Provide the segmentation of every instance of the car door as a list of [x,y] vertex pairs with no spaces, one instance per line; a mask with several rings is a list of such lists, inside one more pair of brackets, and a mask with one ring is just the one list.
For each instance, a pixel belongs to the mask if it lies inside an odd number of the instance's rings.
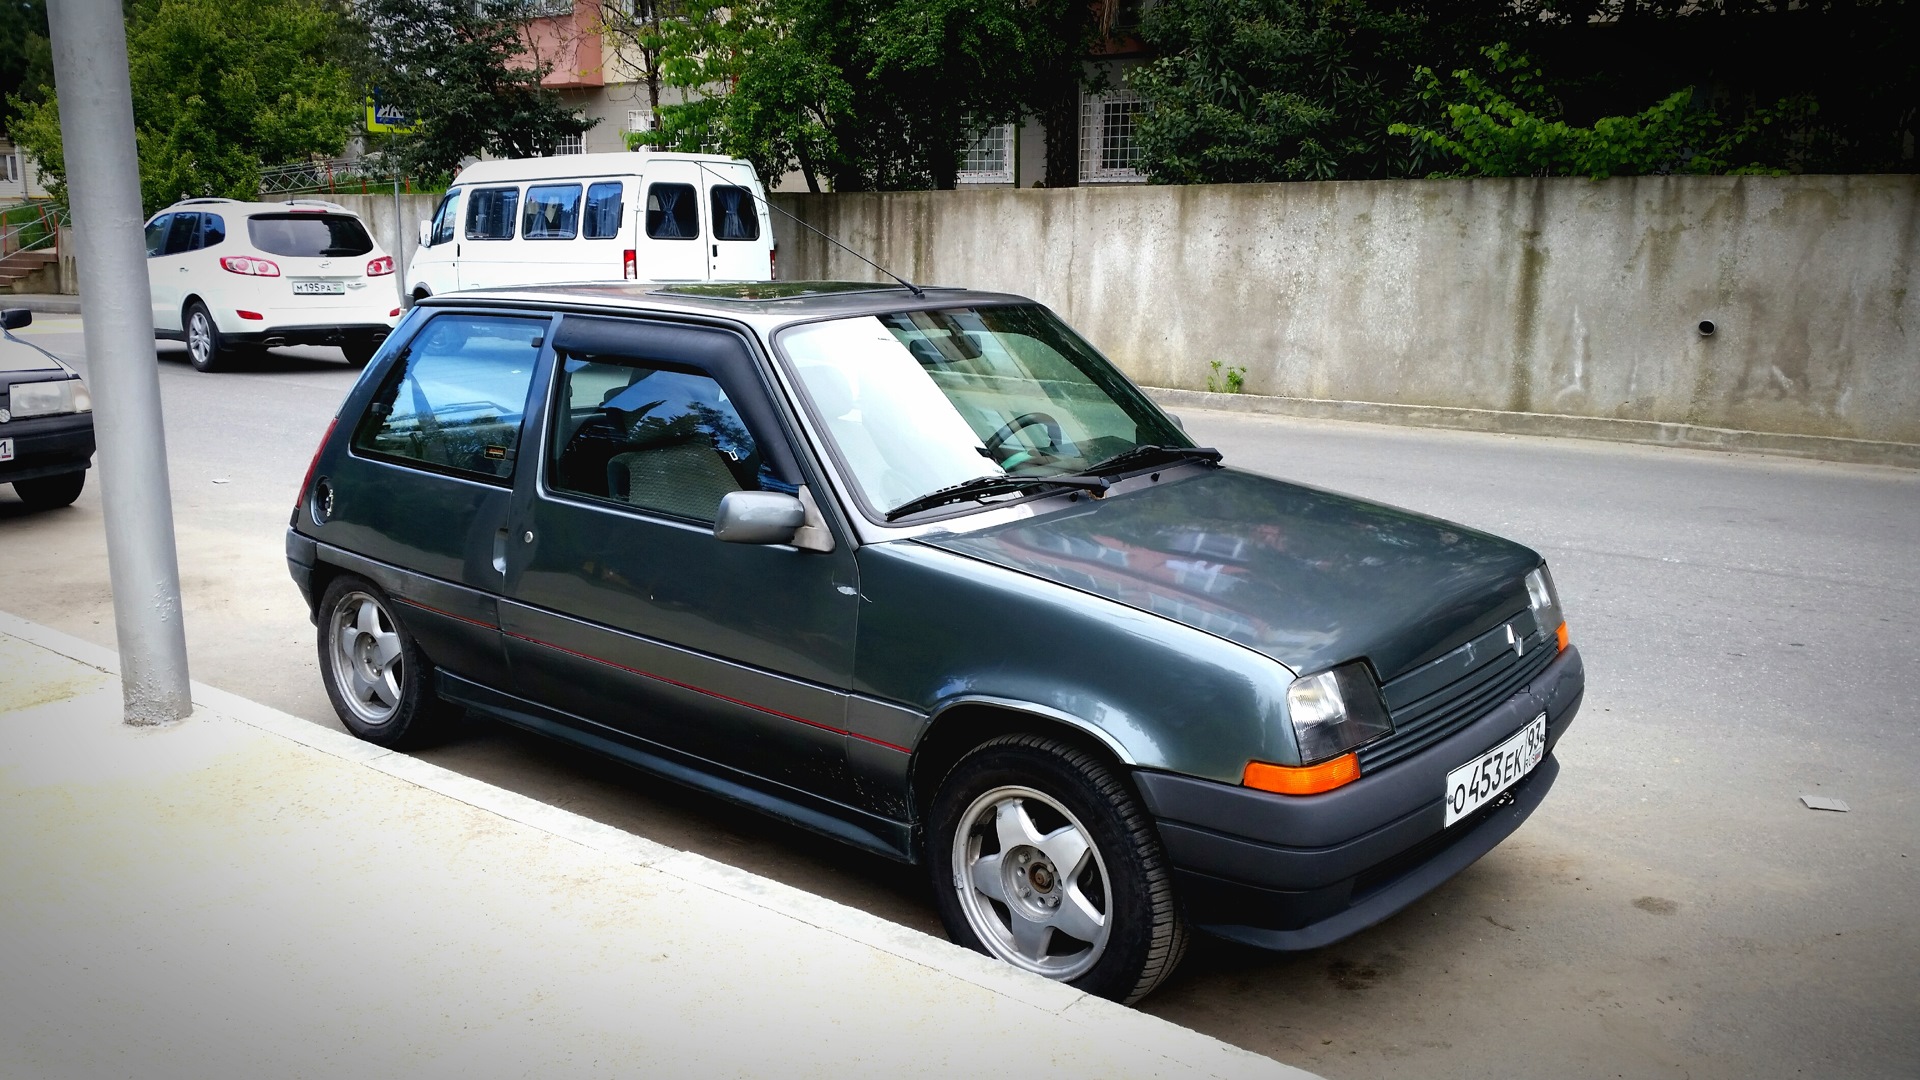
[[470,188],[466,198],[467,207],[456,275],[458,288],[464,290],[514,284],[521,246],[515,240],[520,213],[521,189],[517,184]]
[[540,474],[524,476],[501,616],[506,648],[520,692],[624,738],[626,744],[791,802],[850,800],[844,737],[858,599],[856,569],[847,544],[828,551],[722,542],[711,531],[719,502],[730,490],[796,491],[801,477],[745,337],[726,330],[629,319],[567,316],[556,334]]
[[707,280],[710,257],[703,217],[703,178],[696,163],[684,161],[650,162],[642,179],[639,234],[636,238],[636,273],[641,280],[689,282]]
[[160,219],[149,226],[149,274],[154,323],[156,330],[178,332],[183,329],[181,308],[192,271],[189,256],[198,237],[200,214],[192,212],[176,212],[167,217],[165,237],[156,256],[151,237]]
[[415,250],[408,268],[408,288],[410,292],[424,287],[430,295],[456,290],[457,259],[462,245],[459,235],[461,199],[461,189],[453,188],[446,192],[428,226],[425,242]]
[[412,324],[416,329],[374,380],[374,390],[341,417],[352,426],[347,451],[319,461],[315,488],[328,490],[315,539],[359,554],[398,573],[406,585],[395,594],[400,616],[443,670],[496,688],[505,685],[505,663],[498,632],[497,598],[502,582],[513,484],[519,470],[527,403],[551,322],[548,317],[453,310],[434,313]]
[[709,276],[714,281],[764,281],[770,277],[771,229],[749,167],[740,166],[717,166],[718,177],[708,174],[707,204],[710,235],[707,244],[710,259]]

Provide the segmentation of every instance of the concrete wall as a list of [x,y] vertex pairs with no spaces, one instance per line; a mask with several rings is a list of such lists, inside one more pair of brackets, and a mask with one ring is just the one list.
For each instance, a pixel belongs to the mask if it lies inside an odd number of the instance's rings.
[[[1173,388],[1205,388],[1210,360],[1245,368],[1247,394],[1542,413],[1920,444],[1920,175],[1359,182],[774,196],[778,204],[913,281],[1008,290],[1049,303],[1140,382]],[[874,278],[873,271],[776,215],[782,277]],[[1717,324],[1710,339],[1696,330],[1702,319]]]
[[379,195],[320,195],[310,196],[335,202],[358,214],[367,224],[377,243],[396,260],[397,289],[404,287],[405,270],[418,246],[419,221],[431,218],[441,199],[441,194],[403,194],[399,197],[398,222],[396,226],[396,199],[390,192]]

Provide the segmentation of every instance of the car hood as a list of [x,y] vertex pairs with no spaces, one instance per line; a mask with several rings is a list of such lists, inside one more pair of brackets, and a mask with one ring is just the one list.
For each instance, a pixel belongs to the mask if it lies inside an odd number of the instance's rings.
[[0,373],[41,372],[58,372],[64,374],[70,371],[65,365],[48,353],[33,345],[8,335],[0,337]]
[[1531,549],[1482,532],[1408,511],[1231,469],[1213,469],[1104,499],[1081,501],[1069,510],[973,532],[924,535],[919,541],[1105,597],[1247,646],[1303,674],[1361,657],[1371,661],[1379,678],[1388,681],[1527,609],[1523,576],[1542,561]]

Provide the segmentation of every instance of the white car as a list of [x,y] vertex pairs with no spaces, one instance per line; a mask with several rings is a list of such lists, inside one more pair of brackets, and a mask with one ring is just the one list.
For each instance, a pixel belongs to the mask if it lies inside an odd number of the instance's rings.
[[359,217],[336,203],[301,199],[273,203],[199,198],[180,201],[157,215],[145,226],[156,337],[186,342],[195,369],[212,372],[237,350],[290,345],[338,345],[350,363],[365,364],[401,315],[394,261],[374,240]]

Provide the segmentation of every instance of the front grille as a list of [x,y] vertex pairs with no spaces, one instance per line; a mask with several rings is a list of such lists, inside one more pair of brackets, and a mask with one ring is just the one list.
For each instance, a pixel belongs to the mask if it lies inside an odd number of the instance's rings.
[[[1359,751],[1358,760],[1362,773],[1371,773],[1426,749],[1476,721],[1518,692],[1543,671],[1557,653],[1551,640],[1534,626],[1531,615],[1525,614],[1417,669],[1391,681],[1382,688],[1394,727],[1394,734]],[[1518,655],[1506,637],[1509,626],[1521,640],[1525,651]]]

